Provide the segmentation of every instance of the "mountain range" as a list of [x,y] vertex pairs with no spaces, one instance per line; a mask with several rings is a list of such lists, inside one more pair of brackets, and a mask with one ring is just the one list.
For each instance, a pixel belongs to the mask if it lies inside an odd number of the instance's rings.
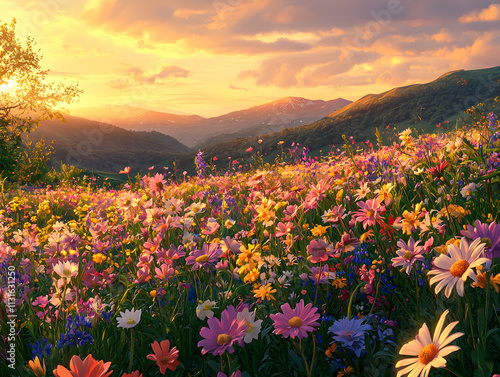
[[[112,116],[105,117],[106,121],[114,125],[134,131],[155,131],[172,136],[190,148],[211,145],[223,141],[230,141],[240,137],[244,137],[281,131],[286,128],[295,127],[318,120],[352,102],[341,98],[329,101],[317,100],[311,100],[299,97],[287,97],[261,105],[242,110],[232,112],[216,117],[206,118],[196,115],[182,115],[149,110],[143,110],[133,107],[121,107],[113,109]],[[93,118],[102,121],[103,117]],[[92,117],[91,112],[85,117]]]
[[[47,121],[31,134],[31,138],[43,138],[55,141],[56,152],[55,161],[63,160],[81,167],[112,171],[117,171],[127,165],[143,171],[150,165],[161,165],[166,166],[174,161],[180,169],[192,171],[194,158],[200,148],[205,152],[208,160],[216,157],[225,165],[228,157],[246,160],[252,155],[245,151],[250,147],[259,148],[271,162],[279,149],[276,144],[282,141],[286,147],[296,142],[315,151],[343,143],[342,135],[352,136],[357,140],[374,139],[375,127],[405,127],[422,126],[432,133],[438,123],[463,115],[463,111],[480,103],[494,106],[494,98],[500,96],[500,66],[487,69],[449,72],[428,83],[399,87],[380,94],[369,94],[354,102],[340,99],[329,101],[315,101],[297,97],[288,97],[261,105],[211,118],[204,118],[199,116],[165,113],[132,107],[123,107],[104,123],[70,116],[66,124]],[[262,138],[262,145],[256,142]]]

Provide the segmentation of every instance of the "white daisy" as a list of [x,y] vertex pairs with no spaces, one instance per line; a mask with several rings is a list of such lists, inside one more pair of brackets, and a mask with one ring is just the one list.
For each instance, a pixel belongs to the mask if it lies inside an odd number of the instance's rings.
[[415,339],[404,345],[399,352],[400,355],[411,356],[396,363],[396,368],[405,367],[397,373],[397,377],[407,374],[412,377],[428,377],[431,367],[438,368],[446,367],[446,361],[444,357],[460,349],[458,346],[448,345],[465,333],[458,332],[450,335],[451,331],[458,323],[458,321],[450,323],[442,332],[444,322],[449,310],[447,310],[441,315],[434,332],[432,339],[429,330],[426,324],[424,323]]
[[448,255],[442,254],[434,260],[434,268],[427,275],[435,275],[430,280],[430,285],[439,282],[436,286],[435,293],[438,294],[442,289],[446,287],[445,292],[445,296],[449,298],[452,290],[455,285],[458,295],[463,297],[464,293],[464,284],[468,276],[477,283],[477,278],[472,268],[485,264],[488,269],[491,264],[491,260],[482,256],[485,247],[480,238],[476,239],[469,245],[464,236],[460,242],[460,248],[453,244],[450,244],[447,249]]
[[257,339],[259,334],[261,330],[261,325],[264,320],[255,320],[255,311],[249,312],[248,307],[237,313],[237,319],[240,323],[243,319],[248,327],[247,331],[245,329],[246,334],[244,338],[244,342],[249,344],[252,340]]
[[120,317],[117,317],[118,327],[126,328],[130,328],[134,327],[140,322],[142,311],[141,309],[137,310],[133,309],[131,311],[127,309],[125,312],[120,312]]
[[66,262],[60,262],[53,266],[53,271],[57,273],[60,277],[69,279],[74,276],[78,275],[78,265],[70,262],[68,261],[64,261]]
[[204,320],[205,318],[209,318],[213,317],[214,313],[211,308],[218,308],[215,306],[217,302],[209,300],[207,300],[197,306],[196,310],[196,314],[199,319]]

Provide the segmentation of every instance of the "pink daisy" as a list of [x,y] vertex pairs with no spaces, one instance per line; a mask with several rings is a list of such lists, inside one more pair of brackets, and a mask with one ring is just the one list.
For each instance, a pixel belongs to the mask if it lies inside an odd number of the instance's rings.
[[396,267],[401,266],[406,269],[406,273],[409,274],[414,263],[418,260],[424,263],[424,258],[422,254],[425,252],[425,248],[422,246],[418,246],[420,240],[415,243],[414,239],[411,236],[407,245],[404,240],[400,240],[396,243],[399,248],[396,252],[399,257],[392,258],[393,266]]
[[286,303],[281,306],[283,313],[271,314],[270,317],[274,322],[275,330],[272,332],[276,334],[281,334],[286,338],[290,336],[293,340],[296,336],[300,339],[306,337],[308,333],[314,331],[319,324],[316,320],[318,320],[320,316],[317,312],[317,307],[313,308],[311,302],[304,307],[304,301],[301,299],[299,303],[297,304],[295,309],[291,309],[290,305]]
[[379,197],[374,199],[370,199],[365,202],[361,201],[357,203],[361,209],[354,213],[356,222],[363,222],[363,227],[365,230],[367,226],[375,225],[376,221],[381,218],[380,213],[385,211],[385,206],[381,205]]
[[234,343],[243,346],[244,344],[244,339],[248,327],[245,320],[239,321],[237,319],[237,310],[232,306],[230,306],[221,313],[221,320],[215,317],[212,317],[207,320],[208,327],[204,327],[200,330],[200,334],[204,339],[198,342],[198,347],[203,347],[201,353],[205,354],[209,352],[216,356],[221,356],[224,352],[233,353],[234,351]]
[[157,173],[155,176],[149,179],[148,184],[149,190],[154,193],[160,194],[165,190],[165,186],[167,182],[164,180],[164,176],[161,174]]
[[202,268],[208,269],[209,267],[217,262],[222,252],[218,244],[214,243],[210,244],[205,243],[201,250],[193,250],[190,254],[186,259],[186,265],[193,265],[192,270],[196,270]]

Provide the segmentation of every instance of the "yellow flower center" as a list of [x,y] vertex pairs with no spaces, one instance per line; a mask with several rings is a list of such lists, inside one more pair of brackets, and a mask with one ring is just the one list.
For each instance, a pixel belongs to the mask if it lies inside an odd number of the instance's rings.
[[375,211],[371,209],[367,211],[366,216],[368,217],[372,217],[374,215]]
[[150,252],[154,252],[156,249],[156,247],[155,246],[151,246],[150,251]]
[[420,362],[421,363],[425,365],[432,361],[438,353],[438,349],[434,343],[431,343],[423,348],[419,353],[418,358]]
[[231,342],[232,338],[230,335],[223,333],[224,334],[219,334],[217,338],[217,344],[220,345],[228,344]]
[[254,325],[247,320],[245,320],[245,325],[249,326],[248,327],[247,331],[246,329],[245,332],[247,333],[251,333],[254,327]]
[[168,355],[166,356],[159,361],[164,365],[168,364],[170,360],[170,358]]
[[173,212],[174,210],[175,212],[176,207],[173,205],[171,205],[169,209],[169,210]]
[[450,274],[455,277],[461,277],[468,268],[469,267],[469,263],[465,260],[461,260],[457,262],[456,262],[451,266],[450,270]]
[[297,316],[293,316],[288,322],[288,324],[292,327],[300,327],[302,324],[302,319]]
[[408,250],[408,252],[407,250],[403,256],[403,258],[407,259],[408,260],[412,259],[413,258],[413,254],[412,252]]
[[200,256],[195,259],[196,262],[201,263],[207,262],[210,258],[208,255],[205,254]]
[[481,243],[484,243],[486,247],[487,248],[491,248],[491,247],[493,244],[491,239],[486,237],[482,237],[481,239]]
[[133,318],[129,318],[127,321],[127,324],[135,324],[136,322]]
[[68,277],[70,276],[72,272],[71,271],[70,269],[64,269],[63,272],[63,276]]

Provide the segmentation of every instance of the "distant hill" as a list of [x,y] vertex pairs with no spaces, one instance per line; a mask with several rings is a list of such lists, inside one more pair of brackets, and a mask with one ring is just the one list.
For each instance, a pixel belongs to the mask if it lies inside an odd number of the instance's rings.
[[178,141],[170,136],[155,132],[136,132],[123,129],[106,123],[93,121],[83,118],[71,116],[66,116],[67,122],[63,124],[59,121],[43,121],[40,127],[30,133],[30,139],[35,140],[42,138],[47,141],[54,141],[55,154],[51,157],[54,164],[58,165],[60,161],[84,168],[105,171],[116,172],[129,165],[136,170],[143,169],[151,165],[163,164],[168,159],[181,153],[185,153],[190,150]]
[[[244,151],[251,146],[258,148],[270,155],[276,154],[278,141],[283,141],[287,147],[294,143],[299,143],[313,151],[328,148],[333,144],[338,145],[343,144],[342,135],[351,136],[358,140],[374,139],[375,127],[425,125],[428,131],[438,130],[435,125],[448,119],[457,118],[465,110],[481,102],[492,103],[494,98],[500,95],[500,67],[478,70],[462,70],[446,73],[432,82],[401,87],[379,94],[370,94],[310,124],[264,135],[242,138],[229,142],[208,146],[204,149],[207,160],[217,156],[220,161],[224,161],[228,157],[235,159],[248,158],[249,154]],[[261,145],[256,144],[258,139],[264,140]],[[193,156],[189,156],[185,161],[192,161]]]
[[211,118],[205,118],[195,115],[180,115],[151,111],[145,111],[138,114],[136,108],[124,109],[123,114],[129,111],[132,115],[109,119],[111,123],[124,128],[137,131],[156,131],[173,136],[187,146],[197,148],[224,141],[231,141],[238,137],[244,137],[280,131],[288,127],[295,127],[315,121],[352,102],[341,98],[332,101],[312,100],[299,97],[287,97],[275,101]]

